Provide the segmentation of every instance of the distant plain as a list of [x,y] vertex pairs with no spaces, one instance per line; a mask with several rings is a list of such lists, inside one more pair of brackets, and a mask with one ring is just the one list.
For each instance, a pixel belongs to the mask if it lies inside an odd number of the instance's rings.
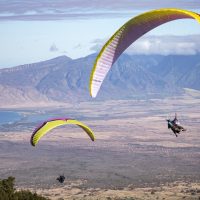
[[[200,181],[200,139],[199,135],[200,125],[200,95],[192,91],[187,91],[186,95],[162,99],[136,100],[118,100],[106,101],[84,102],[77,104],[60,104],[60,106],[47,106],[43,108],[19,108],[11,109],[16,112],[21,113],[23,117],[18,121],[1,125],[0,140],[0,175],[1,179],[10,176],[15,176],[17,181],[17,188],[27,188],[38,191],[43,194],[50,192],[57,188],[61,190],[67,187],[71,190],[75,188],[81,190],[70,195],[69,198],[87,198],[87,194],[84,196],[79,195],[92,188],[102,192],[106,190],[121,190],[137,188],[159,187],[177,182],[184,184],[198,184],[194,187],[199,187]],[[96,138],[95,142],[91,142],[88,137],[81,129],[71,125],[58,128],[52,131],[41,140],[36,147],[32,147],[29,142],[31,134],[39,122],[57,116],[76,118],[80,120],[91,127],[95,134]],[[181,134],[176,138],[174,134],[167,128],[166,119],[170,117],[173,118],[176,111],[180,121],[187,131]],[[64,185],[59,185],[56,180],[57,176],[63,173],[66,177],[66,181]],[[49,197],[56,196],[53,192]],[[195,193],[195,199],[199,194]],[[58,194],[55,199],[59,197]]]

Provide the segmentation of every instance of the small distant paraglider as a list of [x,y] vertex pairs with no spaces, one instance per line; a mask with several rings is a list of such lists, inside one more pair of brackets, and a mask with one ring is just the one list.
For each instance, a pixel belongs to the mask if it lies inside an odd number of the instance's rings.
[[93,133],[91,129],[87,126],[81,122],[77,120],[73,119],[64,118],[60,118],[58,119],[54,119],[48,120],[44,122],[38,127],[34,130],[33,134],[32,134],[30,142],[32,146],[36,146],[36,145],[39,141],[46,133],[55,128],[59,126],[70,124],[73,124],[78,126],[82,128],[88,135],[93,142],[95,138]]
[[56,180],[60,183],[64,183],[65,179],[65,176],[64,175],[60,175],[59,178],[58,176]]
[[177,115],[175,112],[175,118],[173,120],[167,119],[168,125],[168,129],[171,129],[177,138],[179,136],[177,135],[181,133],[179,132],[186,131],[186,129],[180,125],[180,122],[178,120]]
[[194,12],[186,10],[171,8],[162,8],[164,9],[153,10],[139,15],[131,19],[127,22],[115,32],[113,36],[107,41],[96,58],[92,71],[91,71],[89,87],[91,96],[96,97],[105,78],[110,69],[115,62],[122,53],[135,41],[146,33],[159,26],[165,23],[175,20],[189,18],[194,19],[200,23],[200,15]]

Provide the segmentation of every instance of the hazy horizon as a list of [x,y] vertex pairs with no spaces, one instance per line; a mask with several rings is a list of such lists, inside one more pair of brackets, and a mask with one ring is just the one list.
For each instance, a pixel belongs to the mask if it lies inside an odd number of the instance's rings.
[[[92,53],[98,52],[108,38],[129,19],[137,15],[150,10],[165,7],[175,7],[189,10],[200,13],[200,2],[194,0],[189,2],[185,0],[173,2],[174,1],[160,2],[158,0],[146,1],[139,0],[132,2],[128,1],[92,1],[71,1],[33,1],[25,2],[21,0],[11,0],[13,1],[0,2],[0,51],[1,55],[0,60],[0,67],[8,67],[15,66],[27,63],[33,63],[41,60],[45,60],[62,55],[66,55],[74,59],[86,56]],[[148,33],[128,49],[129,53],[138,54],[144,51],[147,54],[155,53],[166,54],[174,53],[175,54],[194,54],[199,52],[200,25],[194,20],[186,19],[188,20],[179,20],[165,24]],[[154,44],[160,44],[158,47]]]

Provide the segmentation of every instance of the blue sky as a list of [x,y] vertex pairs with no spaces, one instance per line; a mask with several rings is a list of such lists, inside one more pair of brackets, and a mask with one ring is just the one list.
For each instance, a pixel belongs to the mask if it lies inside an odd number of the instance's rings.
[[[0,67],[8,67],[45,60],[62,55],[66,55],[72,58],[82,57],[99,50],[107,39],[122,25],[131,18],[143,12],[154,9],[165,7],[173,7],[191,10],[200,13],[200,0],[168,0],[164,1],[158,0],[104,0],[42,0],[0,0]],[[131,54],[139,54],[143,53],[147,54],[156,53],[160,53],[165,55],[172,54],[194,54],[199,52],[200,25],[195,20],[179,20],[163,25],[147,34],[135,43],[135,45],[130,47],[127,52]],[[173,47],[175,43],[177,48]]]

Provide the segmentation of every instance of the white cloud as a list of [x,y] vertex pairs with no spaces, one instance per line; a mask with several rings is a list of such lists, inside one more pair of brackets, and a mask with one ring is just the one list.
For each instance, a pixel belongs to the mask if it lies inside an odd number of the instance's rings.
[[[133,55],[141,54],[148,55],[154,54],[165,55],[193,55],[199,53],[200,53],[200,47],[199,49],[200,43],[200,35],[196,35],[178,36],[167,35],[163,36],[155,36],[149,35],[151,36],[145,36],[139,39],[130,46],[125,52],[125,53]],[[105,44],[106,40],[97,40],[93,41],[94,45],[92,46],[91,50],[99,52],[102,47]]]
[[52,44],[49,49],[51,52],[57,52],[59,50],[55,44]]
[[131,54],[145,54],[147,55],[152,54],[171,55],[169,54],[182,55],[193,55],[200,52],[199,48],[200,42],[200,35],[191,35],[189,36],[145,36],[138,40],[126,50],[126,53]]
[[137,10],[145,10],[156,9],[164,7],[175,7],[185,9],[196,9],[200,7],[199,0],[169,0],[165,1],[157,0],[100,0],[102,1],[96,0],[50,0],[10,0],[8,1],[4,0],[0,0],[0,20],[59,20],[71,18],[100,17],[110,17],[122,15],[125,16],[127,11],[131,11],[132,13]]

